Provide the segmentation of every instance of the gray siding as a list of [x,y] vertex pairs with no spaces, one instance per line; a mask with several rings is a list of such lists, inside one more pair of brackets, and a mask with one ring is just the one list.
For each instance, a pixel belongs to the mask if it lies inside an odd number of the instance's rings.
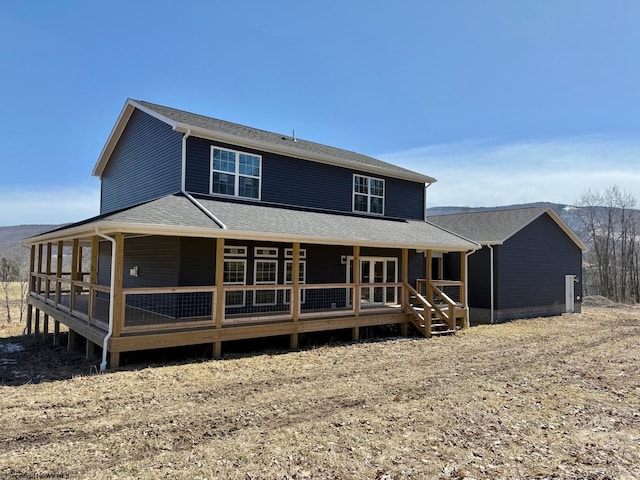
[[486,246],[468,257],[468,302],[470,307],[486,308],[490,308],[491,304],[491,287],[490,282],[491,278],[490,269],[490,249]]
[[102,176],[101,191],[101,214],[110,212],[147,201],[168,194],[180,191],[181,181],[181,134],[173,131],[170,126],[136,109],[133,113],[112,154]]
[[[124,243],[123,288],[179,286],[178,279],[179,251],[180,239],[176,237],[148,236],[150,237],[141,237],[127,238]],[[110,285],[111,263],[111,243],[107,241],[100,241],[98,268],[98,284],[105,285]],[[136,266],[138,267],[138,277],[130,276],[130,269]]]
[[[353,178],[354,173],[385,179],[385,216],[420,220],[424,218],[424,184],[375,175],[334,166],[303,160],[222,143],[214,143],[220,147],[243,151],[262,156],[262,201],[266,202],[347,212],[352,212]],[[209,194],[210,182],[210,148],[213,142],[195,137],[190,137],[187,142],[186,189],[192,193]]]
[[[496,308],[499,310],[550,305],[558,305],[560,310],[564,312],[565,296],[565,275],[576,275],[581,279],[581,251],[575,244],[549,216],[545,214],[520,231],[501,246],[496,247],[496,255],[499,266],[496,288]],[[576,295],[581,296],[581,283],[576,288]]]
[[[150,236],[129,238],[125,240],[124,273],[123,288],[147,287],[166,287],[178,285],[178,268],[180,239],[176,237]],[[136,266],[138,267],[138,277],[130,276],[130,269]]]

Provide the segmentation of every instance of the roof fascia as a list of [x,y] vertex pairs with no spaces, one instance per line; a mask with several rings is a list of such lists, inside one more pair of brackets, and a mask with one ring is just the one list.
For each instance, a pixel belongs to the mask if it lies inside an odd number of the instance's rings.
[[547,209],[540,211],[540,213],[534,217],[525,224],[505,238],[499,243],[505,243],[507,240],[515,235],[535,221],[543,215],[548,214],[554,221],[571,239],[583,252],[587,251],[589,249],[586,246],[579,238],[558,215],[553,209],[547,207]]
[[123,132],[133,112],[136,108],[153,117],[169,125],[176,130],[176,122],[150,109],[131,99],[127,99],[123,108],[100,154],[92,172],[93,176],[101,177],[109,159]]
[[588,248],[573,231],[559,216],[554,210],[549,208],[543,213],[548,213],[549,215],[558,225],[573,241],[581,250],[583,252],[587,252]]
[[196,127],[192,125],[176,122],[165,116],[131,99],[127,99],[123,108],[110,134],[94,167],[92,175],[100,177],[105,169],[107,163],[135,108],[169,125],[176,131],[184,133],[190,130],[192,135],[211,140],[248,147],[310,161],[342,167],[415,182],[430,184],[436,182],[436,178],[413,172],[394,172],[380,167],[353,162],[337,157],[308,154],[285,146],[279,147],[252,139]]
[[225,230],[216,228],[188,227],[98,221],[60,231],[29,238],[22,242],[26,246],[46,242],[70,240],[80,237],[94,236],[97,227],[102,234],[112,234],[118,232],[145,235],[169,235],[191,237],[222,238],[240,240],[251,240],[281,242],[297,242],[309,244],[336,245],[349,245],[367,247],[392,248],[406,248],[420,250],[428,249],[455,252],[461,252],[479,249],[479,245],[470,241],[468,246],[455,246],[443,244],[372,242],[366,240],[334,237],[314,237],[303,235],[287,235],[272,233],[232,230]]

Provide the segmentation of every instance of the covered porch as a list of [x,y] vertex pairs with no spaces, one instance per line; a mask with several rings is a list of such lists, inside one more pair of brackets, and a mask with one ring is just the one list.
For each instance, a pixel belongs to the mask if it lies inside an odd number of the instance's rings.
[[[353,339],[357,341],[361,327],[398,324],[405,335],[410,324],[425,336],[453,332],[467,326],[466,285],[466,252],[461,252],[461,281],[433,279],[431,251],[422,254],[424,278],[410,279],[409,256],[416,267],[416,253],[407,248],[398,249],[399,255],[387,257],[386,263],[381,258],[362,255],[368,248],[357,245],[350,246],[351,255],[343,259],[348,281],[333,283],[309,283],[305,270],[311,264],[299,242],[281,245],[291,260],[285,260],[287,272],[280,282],[266,285],[229,285],[229,257],[224,254],[229,241],[222,238],[215,239],[215,278],[213,284],[146,287],[126,287],[125,278],[137,274],[134,267],[126,268],[127,241],[137,235],[117,232],[110,236],[115,255],[109,255],[113,280],[107,284],[99,279],[100,235],[39,243],[31,245],[31,277],[26,332],[37,335],[49,332],[49,318],[53,318],[53,341],[58,342],[60,322],[68,327],[71,347],[77,334],[87,339],[87,355],[94,354],[96,345],[108,351],[110,368],[118,367],[121,352],[208,343],[213,344],[214,357],[220,357],[224,341],[283,335],[289,335],[291,349],[298,348],[298,334],[337,329],[351,329]],[[239,298],[244,307],[238,309]]]
[[[424,221],[377,218],[227,202],[203,198],[196,202],[177,194],[57,229],[23,241],[31,247],[31,271],[27,331],[36,334],[49,331],[49,319],[53,317],[53,335],[56,342],[61,322],[69,328],[70,345],[77,334],[87,339],[87,355],[93,354],[96,344],[102,349],[102,369],[106,368],[108,352],[111,367],[118,367],[122,352],[211,343],[215,358],[221,355],[223,341],[289,335],[291,348],[297,348],[299,334],[336,329],[350,329],[356,341],[361,327],[398,324],[405,335],[410,324],[425,336],[453,332],[467,325],[467,254],[479,246]],[[435,258],[445,253],[459,257],[459,269],[449,279]]]

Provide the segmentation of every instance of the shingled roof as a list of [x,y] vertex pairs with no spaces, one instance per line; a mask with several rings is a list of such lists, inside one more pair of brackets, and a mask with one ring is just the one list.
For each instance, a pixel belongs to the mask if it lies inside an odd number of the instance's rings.
[[552,209],[545,207],[532,207],[528,208],[519,208],[487,210],[426,217],[429,221],[441,227],[470,239],[482,245],[498,245],[503,243],[542,215],[548,214],[582,250],[586,250],[586,246]]
[[27,239],[24,243],[29,244],[68,236],[91,235],[97,226],[103,234],[118,231],[135,234],[173,235],[283,241],[309,243],[354,245],[461,251],[477,249],[478,245],[456,234],[450,233],[428,222],[389,219],[348,215],[337,213],[286,208],[216,200],[203,197],[198,199],[199,203],[223,224],[224,229],[182,194],[173,194],[116,212],[99,216]]
[[189,131],[193,135],[297,158],[350,168],[387,176],[426,183],[432,183],[436,181],[433,177],[425,175],[358,153],[276,133],[258,129],[145,101],[128,99],[94,168],[93,175],[100,176],[132,112],[136,108],[168,124],[175,130],[183,133]]

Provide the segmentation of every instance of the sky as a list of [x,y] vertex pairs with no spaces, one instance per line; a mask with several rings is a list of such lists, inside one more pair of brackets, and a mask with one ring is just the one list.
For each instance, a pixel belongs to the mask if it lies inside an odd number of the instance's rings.
[[429,206],[494,206],[543,201],[572,204],[586,191],[603,191],[614,184],[640,198],[640,2],[633,0],[524,0],[392,1],[350,0],[307,2],[290,0],[181,1],[113,0],[102,2],[79,0],[0,2],[0,225],[73,222],[98,214],[100,180],[90,174],[127,98],[145,100],[283,134],[295,132],[298,137],[376,157],[439,179],[428,190]]

